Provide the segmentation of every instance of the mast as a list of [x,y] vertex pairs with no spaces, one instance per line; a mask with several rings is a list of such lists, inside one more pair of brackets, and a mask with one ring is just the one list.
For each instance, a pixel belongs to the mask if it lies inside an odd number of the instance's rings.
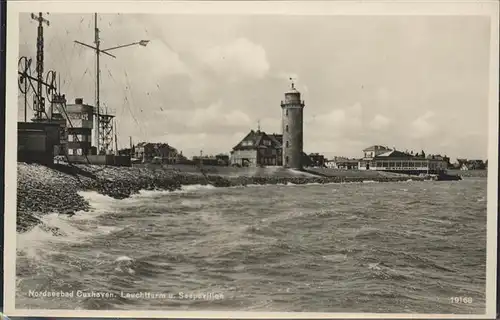
[[118,149],[117,138],[116,127],[116,123],[113,127],[114,129],[115,147],[115,155],[118,155],[119,154]]
[[95,34],[96,56],[96,113],[96,135],[95,133],[97,153],[99,154],[100,150],[99,146],[100,124],[100,67],[100,44],[98,24],[98,18],[97,13],[94,14],[95,26]]
[[39,12],[38,16],[34,14],[30,14],[32,19],[38,22],[37,37],[37,57],[36,61],[37,81],[37,91],[35,96],[36,100],[35,109],[35,120],[42,120],[45,106],[44,101],[42,88],[44,83],[43,79],[44,67],[44,47],[43,26],[44,22],[47,26],[51,25],[49,21],[43,17],[42,12]]
[[115,116],[111,114],[108,114],[107,106],[105,106],[104,112],[101,112],[100,105],[100,55],[102,53],[111,57],[116,58],[116,56],[112,55],[108,51],[130,46],[134,45],[147,46],[150,40],[143,40],[132,43],[113,47],[102,50],[100,46],[100,37],[99,35],[100,31],[98,25],[98,14],[94,12],[94,17],[95,29],[94,27],[95,37],[94,41],[95,47],[76,40],[74,42],[91,49],[95,50],[96,54],[96,70],[95,111],[95,143],[98,153],[112,151],[113,147],[113,120]]

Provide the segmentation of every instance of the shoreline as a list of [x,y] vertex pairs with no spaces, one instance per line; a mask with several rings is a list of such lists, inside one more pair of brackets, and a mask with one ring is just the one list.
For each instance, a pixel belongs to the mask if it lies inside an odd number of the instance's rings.
[[91,165],[80,165],[70,166],[63,164],[58,164],[51,167],[35,164],[17,163],[17,232],[26,232],[38,225],[43,225],[42,221],[36,216],[52,213],[66,214],[72,216],[78,211],[90,211],[91,205],[77,192],[84,191],[94,191],[118,199],[124,199],[143,190],[157,190],[174,191],[188,185],[212,185],[216,187],[232,187],[254,185],[284,185],[288,184],[301,185],[307,184],[352,183],[368,181],[385,182],[426,181],[421,177],[397,174],[333,171],[331,176],[320,176],[305,172],[295,172],[281,168],[261,168],[243,169],[208,167],[201,170],[193,166],[186,167],[178,166],[162,166],[106,167]]

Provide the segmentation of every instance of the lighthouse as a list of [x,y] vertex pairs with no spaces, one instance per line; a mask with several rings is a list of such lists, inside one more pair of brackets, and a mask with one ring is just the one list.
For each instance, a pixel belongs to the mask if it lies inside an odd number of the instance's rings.
[[281,101],[282,115],[283,145],[283,166],[287,168],[302,170],[303,138],[303,115],[304,101],[302,101],[300,92],[296,90],[293,80],[289,91],[285,92],[285,100]]

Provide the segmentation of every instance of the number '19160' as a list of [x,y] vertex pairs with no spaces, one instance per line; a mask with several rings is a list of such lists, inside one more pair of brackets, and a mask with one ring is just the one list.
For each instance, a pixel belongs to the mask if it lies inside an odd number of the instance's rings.
[[469,304],[473,303],[473,301],[472,297],[450,297],[450,299],[451,303],[458,304]]

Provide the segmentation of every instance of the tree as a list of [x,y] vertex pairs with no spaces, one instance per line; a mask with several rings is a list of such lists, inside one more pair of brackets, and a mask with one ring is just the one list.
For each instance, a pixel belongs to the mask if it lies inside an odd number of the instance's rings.
[[421,155],[424,159],[425,157],[426,156],[424,151],[422,149],[421,154]]
[[415,155],[415,157],[419,157],[418,151]]

